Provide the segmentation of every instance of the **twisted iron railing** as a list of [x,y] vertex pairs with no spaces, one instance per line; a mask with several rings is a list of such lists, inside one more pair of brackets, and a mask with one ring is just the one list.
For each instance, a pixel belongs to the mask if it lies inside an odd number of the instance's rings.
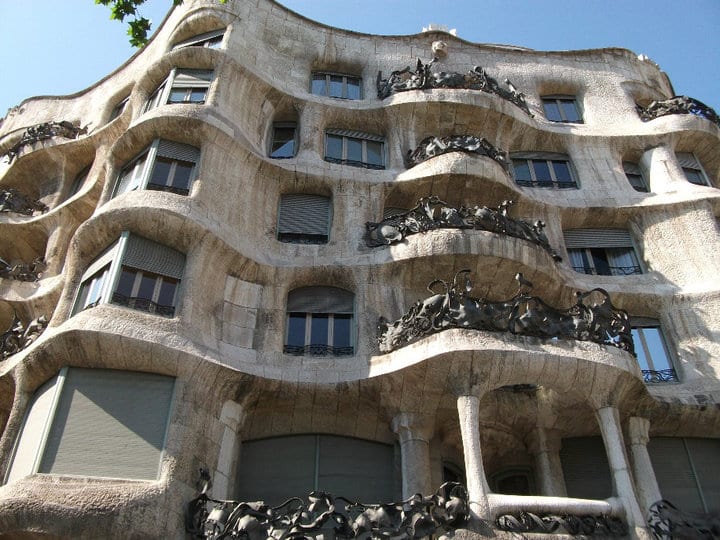
[[563,531],[571,535],[582,535],[587,536],[600,535],[604,537],[618,537],[625,536],[628,532],[626,524],[619,518],[611,516],[595,515],[568,515],[546,514],[541,515],[534,513],[523,511],[518,513],[501,515],[496,520],[496,525],[498,529],[515,533],[540,533],[549,534]]
[[651,505],[649,511],[648,525],[656,540],[667,540],[688,539],[711,540],[720,538],[720,513],[696,513],[684,512],[666,500],[660,500]]
[[19,263],[11,264],[0,258],[0,278],[11,279],[19,281],[30,282],[38,281],[47,267],[44,258],[38,257],[31,263]]
[[44,213],[49,210],[48,206],[41,202],[30,198],[24,195],[14,188],[0,190],[0,213],[15,213],[28,216],[33,216],[35,212]]
[[509,174],[509,161],[507,152],[496,147],[484,138],[471,135],[453,135],[441,137],[431,136],[424,138],[415,149],[408,151],[405,161],[406,168],[411,168],[431,158],[451,152],[461,152],[486,156],[494,160]]
[[156,314],[167,317],[173,317],[175,313],[175,306],[169,305],[162,305],[145,298],[135,297],[130,297],[117,292],[112,294],[112,303],[133,309]]
[[644,382],[649,383],[658,383],[675,382],[679,382],[679,380],[676,371],[672,367],[667,369],[659,370],[642,370],[643,378]]
[[38,317],[29,323],[26,327],[16,314],[10,326],[4,333],[0,335],[0,359],[5,359],[14,354],[30,346],[42,333],[45,329],[48,322],[45,316]]
[[67,121],[59,122],[48,122],[29,127],[24,132],[19,142],[3,154],[3,157],[7,156],[9,164],[15,159],[23,147],[37,142],[55,137],[62,137],[70,139],[74,139],[87,133],[87,127],[82,128]]
[[339,347],[323,344],[313,344],[301,346],[299,345],[286,345],[284,347],[284,353],[299,356],[305,355],[322,356],[352,356],[354,353],[354,347],[350,346],[345,346]]
[[676,96],[666,100],[652,101],[646,108],[636,104],[637,112],[642,120],[646,122],[664,116],[674,114],[690,114],[704,118],[720,126],[720,119],[714,109],[695,99],[685,96]]

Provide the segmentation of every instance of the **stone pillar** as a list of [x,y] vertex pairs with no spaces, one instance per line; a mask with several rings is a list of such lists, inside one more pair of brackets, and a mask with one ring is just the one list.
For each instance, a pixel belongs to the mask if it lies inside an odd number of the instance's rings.
[[472,395],[462,395],[457,398],[458,413],[464,453],[467,486],[471,509],[478,517],[487,516],[489,510],[488,497],[490,490],[485,475],[480,444],[479,427],[479,397]]
[[559,432],[538,426],[533,432],[530,440],[529,449],[535,460],[535,466],[539,483],[540,493],[545,496],[568,497],[559,453],[561,446],[561,438]]
[[646,174],[646,178],[650,183],[651,191],[655,193],[662,193],[676,190],[678,183],[687,183],[682,169],[678,164],[674,151],[669,146],[662,144],[645,151],[641,158],[640,163]]
[[220,416],[220,421],[223,430],[221,436],[219,452],[217,464],[213,478],[212,497],[220,499],[233,499],[236,476],[236,467],[240,460],[240,447],[241,443],[239,432],[243,424],[246,415],[242,406],[236,402],[228,400],[223,405]]
[[399,413],[392,419],[392,429],[398,436],[401,451],[402,473],[402,488],[403,498],[408,498],[417,493],[424,495],[430,495],[432,488],[431,483],[429,442],[433,433],[433,425],[429,418],[421,414],[407,413]]
[[633,481],[629,469],[619,417],[618,409],[612,406],[603,406],[596,411],[608,459],[613,481],[615,495],[620,498],[625,509],[627,521],[631,538],[651,538],[650,532],[646,528],[645,521],[638,502]]
[[649,430],[650,422],[646,418],[632,417],[628,419],[626,427],[630,444],[630,454],[639,503],[644,515],[648,515],[650,506],[662,498],[647,448],[649,440]]

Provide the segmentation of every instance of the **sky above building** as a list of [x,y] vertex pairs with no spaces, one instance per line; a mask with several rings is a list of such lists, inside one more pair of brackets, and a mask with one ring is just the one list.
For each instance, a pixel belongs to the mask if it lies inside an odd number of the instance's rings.
[[[680,4],[675,0],[457,0],[441,2],[428,0],[281,0],[282,4],[304,16],[328,25],[361,32],[386,35],[415,34],[431,22],[457,29],[458,36],[471,42],[517,45],[539,50],[567,50],[612,47],[622,47],[650,57],[669,75],[677,94],[691,96],[720,111],[720,0],[688,0]],[[89,0],[0,0],[1,42],[3,83],[0,87],[0,116],[26,98],[42,95],[66,95],[81,91],[115,70],[137,51],[128,44],[125,25],[109,19],[109,10]],[[141,9],[141,13],[152,20],[156,30],[171,5],[171,0],[149,0]]]

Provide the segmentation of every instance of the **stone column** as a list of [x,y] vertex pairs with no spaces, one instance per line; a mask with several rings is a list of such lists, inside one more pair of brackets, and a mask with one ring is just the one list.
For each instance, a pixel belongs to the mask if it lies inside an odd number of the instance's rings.
[[618,409],[612,406],[603,406],[596,411],[608,459],[613,481],[615,495],[620,498],[624,506],[631,538],[651,538],[650,532],[646,528],[645,521],[638,502],[633,481],[629,469],[619,417]]
[[457,398],[458,413],[464,453],[467,486],[471,509],[478,517],[487,516],[489,510],[488,497],[490,490],[485,475],[480,444],[479,427],[479,397],[474,395],[462,395]]
[[632,417],[628,419],[626,427],[630,444],[630,454],[639,503],[644,515],[648,515],[650,506],[662,498],[647,448],[649,440],[649,420],[639,417]]
[[429,442],[433,433],[433,427],[431,419],[421,414],[409,413],[399,413],[392,419],[392,429],[397,434],[401,449],[402,479],[402,488],[403,498],[408,498],[417,493],[424,495],[429,495],[431,491],[430,459]]
[[559,432],[538,426],[531,435],[529,449],[535,460],[535,465],[541,494],[545,496],[568,497],[559,453],[561,446],[561,438]]
[[212,497],[220,499],[233,499],[237,465],[240,461],[240,448],[241,442],[239,433],[244,421],[246,414],[242,406],[234,401],[228,400],[223,405],[220,416],[220,422],[223,428],[221,436],[217,465],[213,477]]

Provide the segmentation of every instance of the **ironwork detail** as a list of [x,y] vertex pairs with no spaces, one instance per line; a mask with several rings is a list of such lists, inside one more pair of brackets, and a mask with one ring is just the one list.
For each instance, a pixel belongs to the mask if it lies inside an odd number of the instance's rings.
[[557,262],[562,258],[552,249],[543,230],[546,225],[540,219],[532,223],[508,216],[508,209],[516,203],[511,200],[505,200],[496,208],[490,208],[486,206],[454,207],[434,196],[421,198],[413,209],[389,216],[379,222],[366,222],[365,243],[370,247],[375,247],[394,244],[400,242],[409,235],[439,229],[451,228],[481,230],[502,234],[529,241],[548,251]]
[[573,266],[573,269],[577,272],[592,275],[603,275],[622,276],[642,274],[641,267],[637,265],[625,266],[608,266],[607,267],[609,274],[600,274],[596,268],[588,266]]
[[286,345],[284,347],[284,353],[299,356],[307,355],[320,356],[350,356],[354,354],[354,347],[350,346],[336,347],[331,345],[321,344],[312,344],[303,346],[297,345]]
[[659,370],[642,370],[643,377],[644,383],[658,383],[675,382],[679,382],[679,380],[676,371],[672,367],[667,369]]
[[31,282],[39,280],[47,266],[44,258],[38,257],[33,262],[28,264],[23,262],[14,264],[10,264],[0,258],[0,278],[11,279],[19,281]]
[[703,539],[710,540],[720,538],[720,513],[707,514],[683,512],[667,500],[660,500],[651,505],[649,509],[648,525],[655,538],[659,540],[686,539]]
[[34,126],[28,127],[23,134],[19,142],[3,155],[8,157],[8,162],[11,163],[24,146],[55,137],[63,137],[69,139],[75,139],[87,133],[87,127],[79,127],[68,121],[54,122],[55,121],[38,124]]
[[150,182],[146,185],[148,190],[153,190],[167,192],[185,196],[189,195],[189,189],[166,185]]
[[444,137],[429,136],[422,140],[415,150],[409,150],[405,162],[407,168],[411,168],[433,157],[452,152],[462,152],[476,154],[489,157],[502,166],[506,173],[510,174],[508,153],[497,148],[484,138],[471,135],[453,135]]
[[465,74],[454,72],[431,72],[432,65],[439,59],[435,57],[425,64],[418,57],[415,70],[408,66],[400,70],[393,71],[387,79],[382,79],[382,72],[378,71],[377,82],[377,97],[382,100],[395,93],[412,90],[440,88],[469,89],[495,94],[521,108],[527,114],[533,118],[525,99],[525,95],[517,90],[509,80],[505,79],[506,88],[501,87],[497,80],[489,76],[481,66],[475,66]]
[[44,315],[36,318],[26,326],[15,314],[13,321],[7,331],[0,335],[0,354],[3,360],[20,351],[30,346],[42,333],[45,329],[48,321]]
[[15,213],[28,216],[33,216],[35,212],[44,213],[49,210],[48,206],[39,201],[33,200],[13,188],[4,190],[0,190],[0,213]]
[[[381,316],[378,325],[378,344],[381,352],[390,352],[424,337],[447,329],[456,328],[501,332],[544,338],[572,339],[613,346],[634,354],[634,349],[628,313],[614,307],[607,292],[599,288],[586,292],[576,292],[576,304],[566,310],[554,309],[539,298],[528,294],[533,285],[519,273],[514,277],[518,283],[518,293],[511,299],[495,302],[468,296],[474,285],[467,276],[471,270],[461,270],[455,276],[451,284],[439,279],[432,281],[427,288],[433,295],[425,300],[417,302],[399,319],[391,323]],[[437,284],[444,287],[443,293],[438,293],[433,289]]]
[[145,298],[139,297],[130,297],[117,292],[114,292],[112,298],[112,303],[133,309],[147,312],[167,317],[173,317],[175,313],[175,306],[171,305],[162,305]]
[[[334,534],[336,539],[384,538],[396,540],[407,540],[438,535],[465,526],[469,515],[468,497],[465,488],[459,483],[449,482],[444,484],[432,495],[424,497],[419,493],[404,501],[384,504],[370,504],[355,502],[320,491],[314,491],[309,494],[306,501],[298,497],[291,498],[278,506],[271,507],[261,502],[247,502],[214,500],[206,494],[207,487],[188,505],[186,528],[195,538],[214,540],[240,538],[251,540],[265,540],[269,538],[294,540],[309,539],[322,532]],[[212,510],[208,511],[208,504],[213,504]]]
[[622,537],[628,533],[627,525],[620,519],[612,516],[596,515],[562,515],[548,514],[540,515],[529,512],[523,511],[516,514],[507,514],[497,517],[496,524],[500,530],[518,533],[542,533],[549,534],[558,532],[562,528],[569,535],[600,535],[604,537]]
[[702,117],[720,126],[720,118],[715,110],[696,99],[685,96],[676,96],[666,100],[660,100],[652,101],[646,108],[640,105],[636,105],[637,112],[642,120],[646,122],[664,116],[674,114],[690,114]]

